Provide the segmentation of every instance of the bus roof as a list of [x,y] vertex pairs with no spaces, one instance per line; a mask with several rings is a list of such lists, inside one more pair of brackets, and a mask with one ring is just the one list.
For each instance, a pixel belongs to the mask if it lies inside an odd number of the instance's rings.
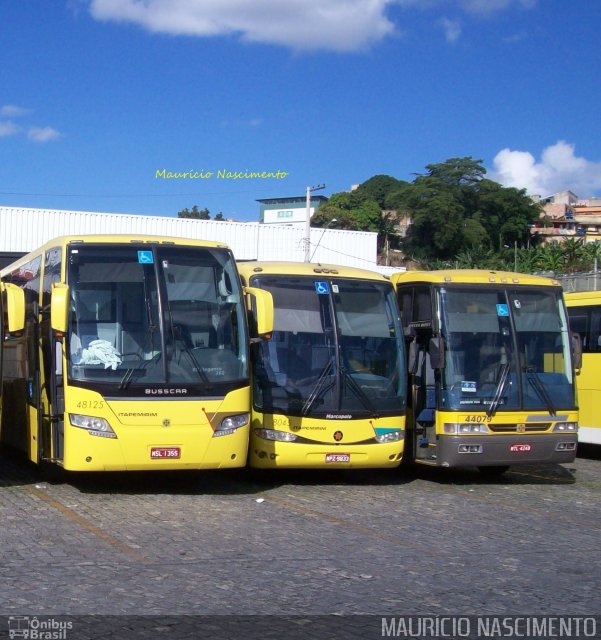
[[74,244],[80,245],[87,244],[131,244],[135,243],[150,244],[165,244],[170,245],[229,249],[228,245],[220,242],[200,240],[177,237],[156,236],[141,234],[95,234],[91,235],[67,235],[57,237],[16,260],[0,271],[0,275],[4,275],[20,265],[25,264],[37,255],[42,254],[48,250],[60,247],[64,249],[69,245]]
[[447,284],[451,283],[460,284],[509,284],[551,286],[560,286],[559,282],[546,277],[520,273],[492,270],[462,269],[448,269],[446,270],[420,271],[412,271],[400,272],[392,275],[391,279],[395,285],[415,282]]
[[567,306],[575,306],[591,304],[601,304],[601,291],[581,291],[577,292],[565,292],[564,296]]
[[242,261],[237,263],[238,270],[243,277],[247,280],[258,273],[272,275],[321,276],[366,279],[389,282],[389,278],[377,272],[353,267],[319,263],[311,263],[287,261]]

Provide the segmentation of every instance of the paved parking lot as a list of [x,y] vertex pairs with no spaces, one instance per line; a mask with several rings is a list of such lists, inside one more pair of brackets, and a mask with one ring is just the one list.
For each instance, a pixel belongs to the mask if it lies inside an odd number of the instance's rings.
[[307,473],[198,472],[165,474],[116,474],[74,475],[60,481],[46,481],[35,468],[0,451],[0,487],[1,547],[0,616],[157,616],[224,615],[333,616],[483,615],[593,616],[601,614],[601,558],[598,550],[601,526],[601,454],[588,450],[571,465],[514,467],[500,480],[486,480],[476,472],[420,469],[401,472]]

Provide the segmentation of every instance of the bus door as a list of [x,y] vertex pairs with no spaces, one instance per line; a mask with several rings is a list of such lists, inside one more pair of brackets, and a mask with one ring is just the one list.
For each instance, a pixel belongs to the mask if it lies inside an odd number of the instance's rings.
[[2,404],[3,384],[4,377],[3,374],[4,348],[5,321],[4,310],[4,286],[0,284],[0,425],[1,423]]
[[[40,320],[37,328],[40,347],[40,361],[37,369],[38,397],[38,462],[62,460],[63,454],[64,408],[62,381],[63,343],[62,333],[54,330],[51,319],[53,298],[56,292],[52,285],[61,279],[61,248],[56,247],[48,250],[45,255],[42,283],[42,305],[37,316]],[[66,301],[62,300],[60,304],[64,307]],[[62,312],[66,317],[66,309]]]
[[410,453],[416,461],[436,463],[436,398],[435,371],[432,364],[436,364],[437,352],[440,342],[431,337],[431,331],[420,332],[416,331],[409,348],[409,371],[411,383],[410,396],[410,409],[412,413],[409,421],[414,427],[408,431],[410,438]]

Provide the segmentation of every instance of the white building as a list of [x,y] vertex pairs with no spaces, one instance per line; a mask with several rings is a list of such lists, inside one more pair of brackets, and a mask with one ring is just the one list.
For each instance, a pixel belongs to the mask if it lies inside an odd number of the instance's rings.
[[[304,225],[306,218],[306,196],[300,196],[296,197],[287,197],[263,199],[257,200],[260,204],[260,216],[259,220],[261,224],[275,224],[296,225],[300,226]],[[327,197],[311,195],[309,215],[312,217],[318,207],[323,203],[327,201]]]
[[[304,225],[261,224],[110,213],[5,207],[0,207],[0,266],[5,265],[20,256],[35,249],[55,237],[63,235],[105,234],[110,233],[154,235],[202,239],[222,242],[231,247],[237,260],[291,260],[300,262],[304,261]],[[310,257],[312,262],[345,265],[382,272],[386,270],[377,266],[377,233],[313,228],[310,231]]]

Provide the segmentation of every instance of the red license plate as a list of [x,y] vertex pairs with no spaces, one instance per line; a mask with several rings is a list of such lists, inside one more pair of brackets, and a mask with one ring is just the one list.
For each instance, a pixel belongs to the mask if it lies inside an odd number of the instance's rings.
[[325,459],[325,463],[349,463],[351,458],[350,454],[342,453],[329,453],[331,454],[326,454]]
[[512,444],[514,445],[510,445],[510,452],[528,452],[532,451],[532,445],[530,444]]
[[181,456],[181,449],[178,447],[152,447],[150,451],[150,455],[151,459],[179,459]]

